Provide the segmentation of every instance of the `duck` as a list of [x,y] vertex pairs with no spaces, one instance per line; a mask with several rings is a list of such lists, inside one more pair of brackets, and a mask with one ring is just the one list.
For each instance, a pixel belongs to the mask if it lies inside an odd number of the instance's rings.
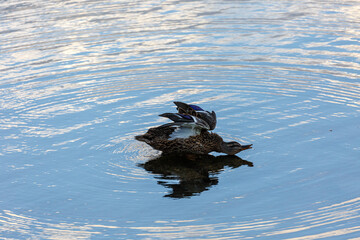
[[162,152],[163,155],[172,154],[194,154],[205,155],[214,152],[224,153],[228,155],[234,155],[244,150],[252,148],[252,144],[246,145],[242,145],[235,141],[225,142],[221,136],[211,131],[214,130],[217,122],[215,112],[207,111],[196,105],[176,101],[174,103],[177,107],[178,113],[165,113],[158,115],[169,119],[173,122],[164,124],[160,126],[150,128],[145,134],[136,136],[135,139],[139,141],[144,142],[153,148]]

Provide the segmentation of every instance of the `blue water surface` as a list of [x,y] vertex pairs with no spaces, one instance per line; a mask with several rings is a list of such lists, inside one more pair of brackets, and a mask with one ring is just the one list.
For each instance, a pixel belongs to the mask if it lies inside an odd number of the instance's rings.
[[[32,1],[16,0],[1,2],[0,41],[0,233],[1,239],[337,239],[357,239],[360,235],[359,215],[360,209],[360,138],[360,3],[356,1],[171,1]],[[237,141],[243,144],[253,144],[253,149],[239,153],[237,158],[227,158],[217,153],[201,161],[184,164],[176,159],[160,158],[160,152],[134,139],[135,135],[146,133],[147,129],[168,122],[158,114],[176,111],[173,101],[183,101],[217,113],[218,122],[215,131],[227,141]]]

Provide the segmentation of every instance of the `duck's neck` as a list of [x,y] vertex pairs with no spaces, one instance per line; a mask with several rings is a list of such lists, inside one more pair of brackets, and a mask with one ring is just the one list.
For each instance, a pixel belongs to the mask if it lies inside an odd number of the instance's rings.
[[222,141],[220,144],[220,152],[228,154],[232,153],[231,152],[231,150],[228,144],[227,143],[227,142]]

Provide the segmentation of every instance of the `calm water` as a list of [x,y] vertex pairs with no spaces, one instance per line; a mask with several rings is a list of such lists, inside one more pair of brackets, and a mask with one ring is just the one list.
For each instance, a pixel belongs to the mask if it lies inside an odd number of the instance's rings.
[[[0,2],[0,108],[0,239],[172,239],[360,239],[360,161],[360,1],[350,1],[106,1],[15,0]],[[206,109],[216,111],[218,116],[216,132],[228,140],[254,144],[254,148],[238,154],[238,158],[216,155],[199,161],[159,158],[159,153],[132,137],[165,122],[158,114],[175,110],[173,100],[198,104]]]

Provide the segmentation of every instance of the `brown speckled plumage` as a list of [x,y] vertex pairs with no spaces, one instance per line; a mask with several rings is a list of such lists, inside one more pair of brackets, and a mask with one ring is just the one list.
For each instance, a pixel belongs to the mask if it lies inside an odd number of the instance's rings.
[[[201,131],[200,135],[192,136],[185,138],[177,138],[169,141],[169,135],[176,129],[169,124],[166,124],[158,127],[150,128],[147,133],[135,137],[137,140],[142,141],[148,144],[155,149],[163,152],[163,154],[178,153],[207,154],[214,151],[217,152],[225,152],[222,148],[223,140],[218,134],[209,132],[205,130]],[[247,149],[251,148],[251,145],[242,145],[238,152]]]
[[145,142],[155,149],[161,151],[165,154],[170,153],[186,153],[203,154],[207,154],[213,151],[221,152],[220,145],[223,141],[221,137],[215,133],[211,133],[205,130],[201,131],[200,135],[193,136],[186,138],[177,138],[169,141],[169,136],[174,130],[176,128],[166,125],[158,127],[151,128],[144,135],[136,136],[137,140]]

